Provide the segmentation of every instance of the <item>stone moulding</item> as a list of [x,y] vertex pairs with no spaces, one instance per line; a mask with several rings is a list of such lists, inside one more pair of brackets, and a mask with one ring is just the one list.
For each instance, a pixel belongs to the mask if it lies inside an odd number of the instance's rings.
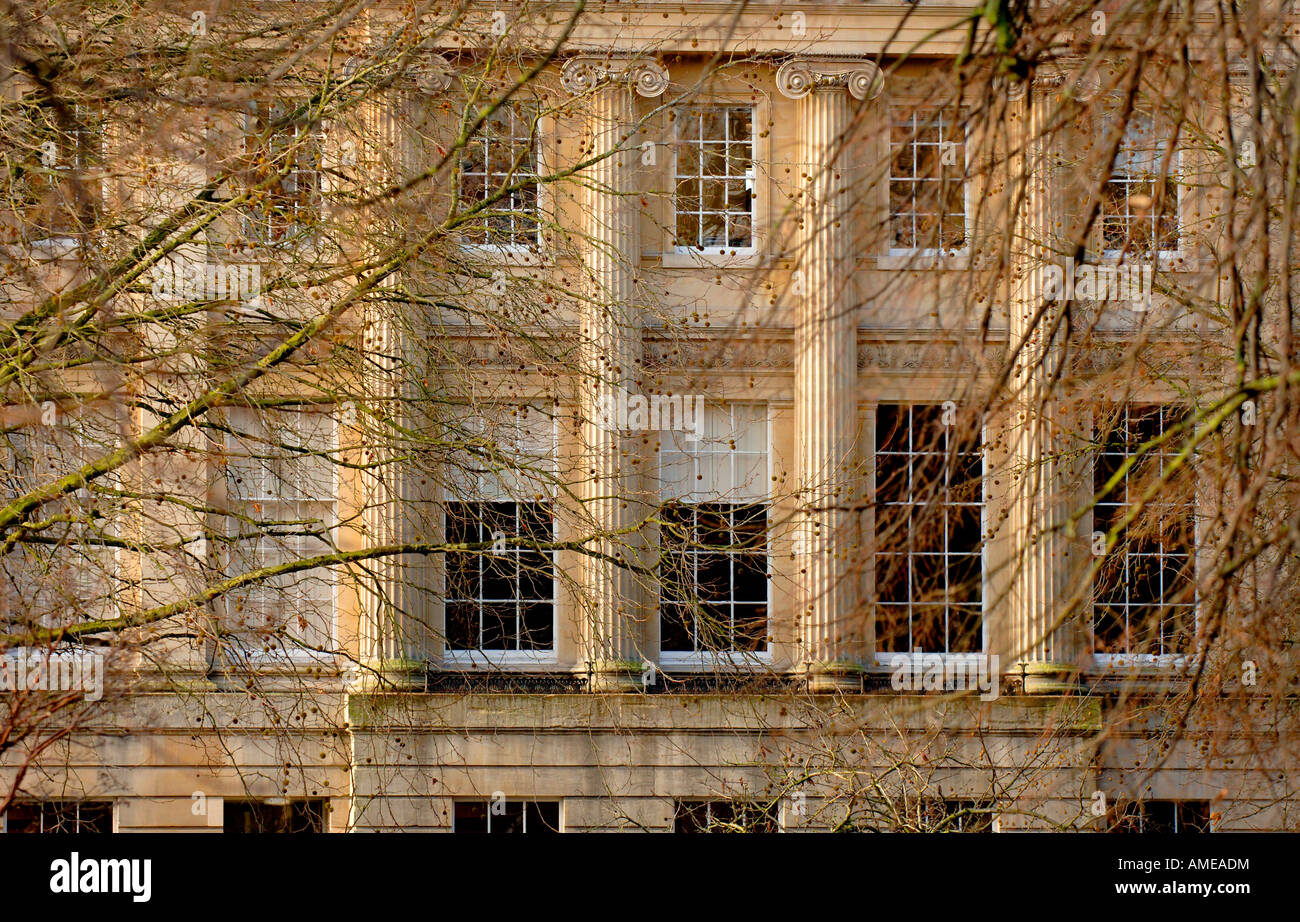
[[[751,339],[702,339],[646,340],[645,359],[647,367],[652,369],[705,367],[720,370],[732,368],[792,369],[795,362],[794,342],[789,338],[764,337]],[[972,369],[995,367],[1003,360],[1005,347],[998,344],[977,345],[948,341],[859,341],[857,348],[858,368],[887,370],[922,368],[937,368],[945,370]]]
[[[643,343],[644,366],[647,370],[708,369],[720,371],[746,369],[790,370],[795,365],[795,348],[792,337],[768,334],[761,336],[690,338],[664,338],[646,337]],[[857,364],[860,369],[903,370],[922,368],[948,371],[995,368],[1004,358],[1005,346],[997,343],[978,344],[955,341],[915,340],[889,341],[860,339],[857,346]],[[469,335],[443,347],[448,356],[477,367],[517,368],[527,344],[523,341],[503,345],[497,338]]]

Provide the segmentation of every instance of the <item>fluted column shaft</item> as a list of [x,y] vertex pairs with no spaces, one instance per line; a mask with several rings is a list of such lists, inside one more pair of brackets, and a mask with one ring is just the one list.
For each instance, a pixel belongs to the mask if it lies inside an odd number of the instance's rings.
[[1069,598],[1077,548],[1062,528],[1071,506],[1071,489],[1077,475],[1069,450],[1068,433],[1078,428],[1064,420],[1054,377],[1064,356],[1063,325],[1058,323],[1066,302],[1045,300],[1045,267],[1063,257],[1051,243],[1055,227],[1049,140],[1047,136],[1048,98],[1041,83],[1025,91],[1017,103],[1021,124],[1021,149],[1017,164],[1020,194],[1009,318],[1009,340],[1012,346],[1023,343],[1014,368],[1013,384],[1016,400],[1013,409],[1009,517],[1013,555],[1007,672],[1025,676],[1026,691],[1055,691],[1065,688],[1081,654],[1082,637],[1076,617],[1063,621],[1063,606]]
[[860,99],[879,92],[879,77],[873,66],[864,62],[793,61],[783,66],[776,81],[784,94],[797,99],[800,136],[801,207],[795,264],[797,275],[794,287],[796,316],[795,407],[800,510],[796,524],[797,630],[802,664],[815,688],[853,681],[851,672],[865,660],[863,617],[858,590],[855,515],[851,508],[856,466],[857,390],[856,313],[851,291],[853,242],[849,219],[847,135],[852,126],[852,97]]
[[639,255],[637,200],[630,139],[635,123],[635,92],[657,96],[666,86],[667,74],[656,64],[578,58],[566,63],[563,76],[566,87],[583,96],[590,147],[580,152],[583,159],[598,158],[586,171],[588,187],[585,216],[586,301],[582,315],[582,374],[580,404],[583,463],[583,524],[588,536],[582,570],[585,660],[593,691],[640,688],[642,655],[634,619],[636,584],[628,564],[635,519],[631,501],[633,468],[629,438],[603,410],[618,405],[620,391],[637,389],[641,346],[640,316],[635,301],[635,265]]
[[[361,522],[368,547],[396,547],[410,542],[416,536],[417,494],[413,487],[415,478],[407,461],[402,432],[409,428],[408,345],[410,334],[394,303],[377,301],[364,316],[362,386],[363,406],[356,416],[365,471],[360,477]],[[419,630],[417,578],[424,572],[422,559],[394,553],[371,561],[361,598],[362,606],[360,630],[361,655],[374,671],[388,679],[403,682],[418,673],[426,653]],[[396,98],[377,97],[363,112],[367,131],[361,139],[363,166],[382,175],[396,174],[402,143],[394,108]]]
[[[389,312],[376,309],[368,319],[365,335],[365,412],[359,420],[363,434],[363,455],[367,470],[363,500],[362,521],[369,546],[400,546],[413,538],[411,475],[408,465],[402,461],[401,431],[406,428],[402,381],[407,369],[401,359],[403,337],[398,322]],[[369,661],[388,671],[414,667],[420,655],[415,647],[410,620],[416,600],[413,582],[418,561],[400,553],[377,558],[370,566],[368,616],[364,640]]]

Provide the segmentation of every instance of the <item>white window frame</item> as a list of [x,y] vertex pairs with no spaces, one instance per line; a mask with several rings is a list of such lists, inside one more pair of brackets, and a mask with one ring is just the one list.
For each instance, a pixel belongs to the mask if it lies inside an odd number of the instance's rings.
[[[1213,808],[1213,801],[1209,799],[1189,798],[1136,798],[1127,800],[1126,803],[1138,807],[1138,823],[1137,834],[1146,834],[1147,814],[1147,808],[1149,804],[1172,804],[1174,808],[1174,826],[1180,827],[1178,812],[1179,805],[1190,803],[1203,803],[1207,804],[1208,820],[1208,827],[1202,832],[1211,834],[1219,831]],[[1106,832],[1114,832],[1114,827],[1124,816],[1118,815],[1115,822],[1108,823]],[[1175,828],[1170,834],[1194,834],[1185,832],[1183,828]]]
[[[653,168],[659,184],[669,191],[656,202],[658,251],[647,250],[642,254],[650,259],[657,258],[662,267],[668,269],[751,270],[770,264],[775,253],[766,253],[770,221],[770,202],[775,194],[768,168],[771,161],[771,133],[766,127],[771,119],[771,101],[766,94],[751,90],[721,89],[698,101],[684,101],[674,108],[750,108],[753,128],[751,155],[754,178],[751,197],[752,219],[751,247],[681,248],[676,243],[676,148],[674,141],[666,141],[661,145],[669,154],[661,165]],[[665,137],[675,138],[676,118],[659,123]]]
[[[1193,649],[1186,652],[1155,654],[1127,653],[1091,653],[1094,669],[1104,672],[1139,671],[1145,667],[1163,670],[1184,670],[1199,662],[1201,654]],[[1193,598],[1190,604],[1194,631],[1198,631],[1201,623],[1201,603],[1198,578],[1202,522],[1194,489],[1191,507],[1193,546],[1188,556],[1192,570],[1191,577]],[[1096,615],[1096,581],[1090,589],[1088,631],[1088,644],[1094,645],[1094,627]],[[1176,402],[1159,400],[1147,401],[1134,400],[1124,402],[1126,418],[1130,407],[1140,406],[1179,407]],[[1094,473],[1094,486],[1097,456],[1094,452],[1090,465]],[[1093,430],[1096,437],[1100,436],[1094,423]]]
[[[65,419],[75,415],[83,427],[77,428],[62,423],[50,428],[33,424],[16,430],[0,443],[0,463],[5,464],[9,476],[16,477],[21,473],[19,457],[15,452],[15,441],[23,442],[33,463],[40,463],[34,450],[48,447],[62,459],[59,477],[112,449],[98,449],[91,440],[103,435],[106,442],[115,447],[117,439],[110,429],[91,429],[97,418],[85,414],[99,412],[103,407],[88,404],[80,408],[81,414],[59,409],[59,416]],[[70,577],[77,585],[67,588],[81,596],[79,601],[85,603],[85,593],[104,591],[106,610],[98,615],[86,610],[87,617],[115,618],[121,615],[116,599],[115,573],[120,569],[123,549],[109,546],[81,552],[92,554],[114,572],[99,571],[90,577],[95,586],[86,581],[86,567],[77,567]],[[93,498],[88,486],[83,486],[63,497],[66,502],[87,503]],[[13,648],[11,654],[44,656],[53,652],[44,646]],[[121,473],[116,471],[101,478],[101,482],[121,486]],[[43,475],[33,469],[33,481],[39,483]],[[96,531],[82,526],[71,530],[80,535],[83,530]],[[0,611],[6,609],[9,599],[0,600]],[[20,570],[9,574],[9,579],[22,574]],[[120,420],[114,416],[108,422],[116,425]],[[78,653],[90,649],[78,646]]]
[[[532,135],[533,176],[535,189],[534,213],[531,217],[535,235],[533,244],[516,242],[505,243],[477,242],[465,239],[464,228],[456,235],[455,242],[467,255],[512,265],[529,266],[541,264],[545,237],[543,223],[544,208],[542,176],[546,174],[549,159],[546,155],[547,128],[549,121],[540,102],[531,100],[520,104],[533,107],[536,130]],[[480,128],[479,133],[469,139],[469,145],[480,143],[484,145],[485,166],[490,162],[489,151],[493,139],[484,133],[489,123],[485,122]],[[460,161],[467,155],[462,151],[456,165],[456,188],[452,190],[458,210],[465,204],[461,197],[461,184],[463,177]],[[510,109],[512,127],[517,120],[517,115]],[[483,177],[485,181],[495,174],[484,172]],[[521,139],[512,134],[511,143]],[[529,174],[519,173],[517,177]]]
[[[949,250],[942,247],[898,247],[894,245],[893,223],[895,216],[890,187],[894,179],[893,168],[892,133],[897,109],[907,109],[912,119],[912,136],[908,144],[913,147],[917,144],[918,113],[944,112],[948,107],[919,103],[913,104],[904,99],[891,102],[887,107],[888,131],[884,140],[886,161],[885,206],[889,258],[883,268],[920,268],[913,260],[919,258],[925,261],[922,265],[938,260],[962,261],[969,258],[972,233],[972,215],[971,136],[970,125],[966,123],[967,109],[959,110],[963,135],[962,189],[964,241],[961,247]],[[940,215],[940,233],[942,233],[942,215]]]
[[675,834],[678,819],[686,805],[695,805],[704,808],[706,823],[695,832],[702,833],[711,833],[715,831],[712,827],[723,819],[715,816],[715,810],[724,805],[728,807],[734,817],[736,813],[753,809],[759,817],[771,823],[773,829],[760,832],[782,833],[788,828],[785,819],[785,802],[789,798],[784,798],[774,811],[759,798],[745,798],[708,797],[704,798],[673,798],[673,830]]
[[[990,500],[989,495],[989,455],[987,426],[982,425],[980,431],[979,451],[981,459],[980,478],[981,482],[980,513],[980,584],[981,649],[977,651],[961,652],[921,651],[927,656],[936,654],[942,657],[944,662],[963,661],[972,656],[989,655],[991,643],[989,617],[990,591],[988,558],[990,541],[987,537]],[[918,406],[939,407],[944,401],[881,400],[872,407],[872,460],[870,476],[871,496],[876,497],[878,463],[876,459],[876,446],[878,442],[879,406],[886,405],[909,407]],[[914,655],[900,651],[889,652],[878,650],[879,638],[876,638],[877,649],[873,652],[873,662],[877,668],[891,669],[895,657]],[[875,557],[878,552],[873,535],[872,548],[872,565],[874,574]],[[872,605],[879,604],[878,593],[873,580]],[[913,644],[909,627],[909,648]],[[909,445],[912,437],[909,430]],[[875,615],[873,611],[873,633]]]
[[[226,469],[227,505],[233,508],[236,503],[276,503],[286,506],[292,503],[311,503],[330,507],[333,524],[327,524],[325,531],[332,543],[337,539],[340,480],[339,464],[331,462],[329,482],[330,496],[324,499],[289,499],[263,494],[235,497],[230,492],[230,467]],[[241,643],[241,654],[250,664],[271,666],[329,662],[334,654],[306,649],[287,639],[274,650],[253,649]],[[329,585],[329,604],[321,629],[325,631],[325,645],[329,647],[339,642],[339,576],[330,566],[292,573],[290,578],[321,579]],[[340,449],[340,425],[336,415],[328,408],[295,407],[271,412],[284,413],[312,413],[327,421],[330,444],[326,451],[336,456]],[[264,534],[240,546],[248,550],[240,558],[250,561],[252,570],[262,566]],[[272,451],[274,444],[253,442],[250,446],[241,446],[239,433],[228,433],[226,437],[226,451]],[[239,589],[223,596],[222,605],[223,626],[229,631],[230,607]],[[237,519],[227,516],[226,521],[228,529],[238,530],[241,526]],[[234,407],[256,417],[258,408]],[[236,561],[226,560],[223,569],[228,570]],[[253,590],[267,586],[264,581],[253,586]],[[285,631],[291,639],[296,633],[292,628]]]
[[[922,798],[916,803],[922,810],[933,811],[936,804],[941,813],[932,820],[926,819],[933,831],[941,823],[945,824],[944,832],[959,834],[978,834],[997,833],[1001,831],[1001,804],[994,798],[939,796]],[[966,824],[975,822],[978,817],[988,817],[989,826],[988,831],[964,828]],[[952,825],[948,822],[954,819],[959,825]],[[964,812],[968,814],[963,817],[954,816]],[[990,808],[987,812],[982,811],[983,806]]]
[[[1126,173],[1123,179],[1117,180],[1113,172],[1105,185],[1120,181],[1128,186],[1149,182],[1153,185],[1169,180],[1174,184],[1175,200],[1166,204],[1174,216],[1177,245],[1175,249],[1159,249],[1147,254],[1131,250],[1127,252],[1105,248],[1104,231],[1105,214],[1099,209],[1097,216],[1096,236],[1101,263],[1150,260],[1158,265],[1172,262],[1184,256],[1186,235],[1183,217],[1184,187],[1182,169],[1182,147],[1176,144],[1169,154],[1170,162],[1163,175],[1157,174],[1149,180],[1135,180]],[[1161,140],[1158,149],[1151,151],[1153,156],[1164,157],[1168,136],[1160,132],[1159,117],[1150,113],[1134,112],[1129,115],[1124,127],[1125,132],[1116,151],[1117,158],[1125,152],[1124,142],[1135,119],[1149,119],[1153,139]],[[1103,134],[1109,131],[1115,116],[1109,113],[1102,116]],[[1126,212],[1125,216],[1130,237],[1136,216]],[[1155,222],[1159,220],[1157,215],[1151,213],[1146,219]]]
[[[669,232],[673,254],[712,257],[745,257],[755,255],[758,249],[759,222],[758,217],[760,194],[758,175],[759,153],[758,144],[759,106],[749,101],[728,100],[724,97],[707,102],[683,104],[675,108],[675,117],[673,123],[673,148],[671,152],[671,214]],[[702,150],[705,143],[724,143],[730,146],[730,138],[724,138],[719,141],[686,140],[681,137],[681,118],[687,114],[698,114],[708,110],[723,111],[745,109],[749,112],[751,133],[749,140],[749,170],[744,179],[750,198],[749,220],[750,224],[750,241],[748,246],[712,246],[682,245],[677,243],[678,183],[685,179],[694,179],[703,184],[703,173],[683,177],[678,174],[678,154],[683,145],[694,145]],[[694,215],[703,218],[702,206]],[[731,211],[724,211],[724,222],[731,215]],[[730,178],[725,176],[719,179],[725,184]],[[729,130],[730,122],[729,116],[726,123]]]
[[[56,234],[52,236],[36,238],[26,241],[28,247],[45,251],[45,255],[52,259],[66,257],[74,253],[80,244],[79,239],[74,236]],[[100,163],[107,161],[109,120],[102,111],[96,112],[91,129],[98,134],[98,143],[95,149]],[[80,114],[86,111],[89,107],[74,103],[74,109],[80,121]],[[100,203],[102,208],[104,192],[102,180],[95,180],[99,190]],[[84,170],[87,164],[76,163],[71,166],[70,171]],[[70,169],[56,166],[56,169]]]
[[[500,667],[543,669],[555,666],[558,662],[561,623],[560,614],[560,581],[559,562],[553,551],[552,558],[553,616],[552,647],[548,650],[451,650],[446,643],[446,573],[445,560],[442,567],[438,630],[442,650],[441,665],[445,670],[488,669]],[[486,496],[486,491],[466,490],[470,495],[459,495],[445,488],[441,493],[441,502],[521,502],[518,498]],[[558,459],[560,415],[549,401],[545,410],[551,421],[550,463],[555,471]],[[555,496],[549,496],[541,500],[530,500],[534,502],[545,502],[551,506],[552,534],[557,536],[558,522]],[[444,515],[443,519],[444,537],[446,524]]]
[[[27,800],[14,801],[15,803],[30,804],[36,804],[42,809],[40,834],[54,834],[44,832],[44,807],[48,804],[58,802],[75,804],[77,812],[75,822],[78,828],[72,832],[81,835],[94,834],[80,832],[80,808],[82,804],[88,802],[109,804],[110,828],[109,833],[117,833],[119,820],[118,801],[113,798],[105,798],[101,800],[90,798],[63,800],[53,798],[51,799]],[[8,811],[0,815],[0,834],[8,834]]]
[[[770,534],[772,507],[770,488],[772,474],[773,416],[770,402],[737,400],[721,402],[735,418],[733,408],[739,406],[762,407],[764,411],[764,448],[766,459],[763,472],[764,480],[764,497],[757,501],[765,506],[769,531],[765,541],[765,553],[767,562],[766,599],[768,638],[767,649],[758,651],[663,651],[662,646],[662,600],[656,595],[656,612],[658,664],[664,671],[687,673],[698,672],[751,670],[770,666],[773,660],[773,649],[776,644],[772,636],[773,622],[773,557]],[[726,456],[735,472],[736,452],[704,452],[710,456]],[[664,452],[662,442],[658,454],[660,479],[662,483]],[[698,474],[701,459],[698,454],[692,456],[692,472]],[[697,505],[701,502],[744,502],[740,497],[733,500],[701,500],[687,505]],[[661,494],[660,502],[670,501]],[[717,409],[719,404],[715,403],[712,408]]]
[[[318,118],[306,124],[294,124],[293,129],[294,135],[290,145],[307,144],[316,150],[318,158],[316,169],[316,188],[307,216],[310,223],[299,232],[292,233],[283,240],[270,240],[265,233],[266,225],[262,219],[255,219],[248,208],[240,209],[239,218],[242,236],[257,248],[265,250],[315,246],[319,237],[318,226],[325,209],[325,127]],[[295,98],[287,100],[253,100],[242,114],[243,150],[246,157],[258,153],[250,145],[251,141],[260,136],[257,126],[260,109],[264,106],[281,105],[285,107],[301,105],[305,100]],[[298,219],[302,212],[298,212],[294,218],[294,226],[301,224]],[[303,172],[295,167],[293,174]],[[304,141],[304,134],[310,139]]]
[[[467,649],[454,649],[447,645],[446,608],[449,593],[444,589],[442,594],[444,615],[443,624],[444,664],[471,668],[482,665],[527,665],[538,666],[556,662],[559,624],[559,573],[554,551],[546,552],[551,562],[552,576],[551,583],[552,631],[551,645],[549,649],[528,650],[492,649],[473,648]],[[556,539],[557,526],[553,501],[534,501],[550,508],[550,523],[552,542]],[[517,500],[452,500],[472,504],[498,502],[508,502],[516,506],[531,505]],[[482,605],[485,600],[481,599],[458,599],[457,602],[476,602]],[[516,598],[512,601],[517,605],[521,604],[521,600]]]
[[[557,826],[555,830],[546,830],[550,832],[561,833],[565,832],[565,802],[563,798],[543,798],[535,797],[530,799],[519,798],[507,798],[505,803],[518,803],[524,806],[521,816],[523,828],[520,834],[527,834],[528,812],[526,807],[530,804],[555,803],[557,808]],[[492,798],[463,798],[459,797],[453,799],[451,832],[456,834],[455,805],[461,803],[486,803],[488,807],[487,820],[488,827],[484,834],[492,834],[491,826],[493,813],[491,812]]]

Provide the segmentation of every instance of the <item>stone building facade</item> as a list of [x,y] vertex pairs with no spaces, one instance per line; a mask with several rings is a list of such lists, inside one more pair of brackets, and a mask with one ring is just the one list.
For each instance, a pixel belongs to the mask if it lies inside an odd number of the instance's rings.
[[[1137,266],[1112,311],[1095,310],[1087,348],[1069,353],[1071,383],[1108,371],[1124,382],[1119,441],[1097,433],[1100,394],[1061,385],[1062,336],[1048,320],[1075,301],[1056,297],[1055,266],[1081,281],[1061,231],[1079,216],[1089,124],[1054,125],[1064,102],[1094,92],[1086,57],[1063,55],[1025,80],[987,80],[983,97],[952,102],[946,76],[963,50],[954,5],[798,4],[621,5],[586,15],[534,84],[551,108],[535,123],[509,107],[444,195],[474,197],[509,153],[540,178],[592,160],[565,183],[540,180],[463,238],[464,258],[441,283],[511,305],[514,279],[537,279],[573,295],[558,323],[580,344],[563,379],[503,359],[501,331],[448,314],[435,329],[368,312],[365,395],[418,416],[421,398],[393,370],[431,342],[482,375],[483,406],[533,406],[483,422],[530,457],[527,471],[449,475],[435,485],[399,448],[350,443],[379,473],[339,470],[324,492],[248,494],[259,503],[327,504],[343,550],[431,541],[494,549],[376,557],[361,578],[278,597],[327,612],[318,629],[329,660],[257,660],[257,694],[195,652],[171,652],[166,675],[110,700],[23,780],[17,815],[29,826],[84,809],[89,827],[131,831],[284,828],[459,831],[907,828],[966,830],[1141,828],[1293,829],[1292,761],[1281,716],[1225,734],[1207,722],[1183,728],[1161,701],[1179,692],[1196,651],[1196,523],[1215,513],[1213,490],[1192,488],[1178,533],[1145,550],[1168,577],[1151,597],[1132,574],[1138,555],[1092,573],[1097,543],[1124,504],[1089,509],[1100,467],[1172,425],[1166,408],[1219,380],[1199,331],[1178,312],[1170,287],[1213,297],[1214,189],[1188,179],[1217,169],[1202,148],[1179,150],[1182,185],[1160,215],[1132,203],[1155,187],[1150,173],[1112,171],[1100,217],[1097,266]],[[436,114],[473,54],[451,42],[425,51],[417,84],[375,95],[354,146],[402,177],[419,172],[450,129]],[[157,462],[168,489],[234,502],[228,472]],[[1161,283],[1143,290],[1140,259],[1108,253],[1108,234],[1142,238]],[[1075,591],[1104,582],[1115,598],[1073,605]],[[1125,365],[1126,346],[1142,339],[1143,365]],[[922,502],[926,475],[942,487]]]

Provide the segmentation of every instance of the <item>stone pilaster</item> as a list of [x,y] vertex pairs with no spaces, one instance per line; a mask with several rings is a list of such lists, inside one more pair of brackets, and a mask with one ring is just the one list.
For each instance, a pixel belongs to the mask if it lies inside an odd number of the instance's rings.
[[[364,317],[362,384],[362,405],[356,414],[364,472],[359,479],[362,524],[367,547],[395,547],[412,542],[423,531],[415,521],[422,507],[413,484],[417,481],[406,459],[408,448],[404,434],[410,427],[410,357],[407,351],[412,335],[396,303],[376,301]],[[426,576],[427,560],[415,555],[391,554],[368,561],[362,582],[360,624],[361,657],[367,669],[363,681],[401,687],[419,683],[428,653],[418,590]],[[401,172],[401,137],[394,108],[397,99],[379,95],[363,112],[371,166],[387,179],[390,170]]]
[[[377,310],[368,320],[365,336],[365,408],[359,420],[363,438],[362,457],[368,469],[364,477],[362,520],[368,547],[400,546],[413,540],[417,531],[414,521],[418,504],[412,485],[414,479],[404,456],[402,431],[407,428],[406,395],[402,382],[408,370],[402,359],[403,331],[391,315]],[[393,554],[371,560],[364,580],[366,617],[363,627],[364,652],[369,665],[391,681],[400,682],[423,669],[424,650],[420,641],[417,586],[424,569],[424,561],[415,555]]]
[[793,291],[796,301],[795,407],[800,510],[796,526],[797,626],[802,664],[814,689],[856,683],[855,673],[866,661],[864,618],[860,605],[857,570],[862,565],[855,550],[856,514],[850,509],[856,473],[857,391],[856,311],[851,292],[853,237],[849,226],[848,135],[852,127],[852,101],[877,96],[883,84],[879,73],[871,62],[800,58],[781,65],[776,80],[782,94],[798,101],[801,195]]
[[1021,344],[1011,381],[1015,398],[1011,421],[1008,531],[1011,539],[1010,624],[1005,636],[1003,668],[1010,674],[1023,677],[1026,692],[1051,693],[1071,688],[1084,647],[1079,611],[1063,619],[1081,546],[1064,532],[1077,475],[1069,450],[1070,433],[1078,429],[1065,418],[1055,377],[1065,353],[1061,317],[1066,301],[1045,300],[1045,266],[1065,259],[1052,242],[1055,226],[1048,128],[1050,88],[1041,80],[1029,88],[1018,88],[1012,101],[1020,121],[1019,149],[1015,161],[1016,175],[1009,191],[1012,208],[1018,206],[1008,318],[1010,344]]
[[585,172],[588,188],[584,217],[586,289],[582,315],[583,363],[580,395],[583,517],[580,527],[588,537],[582,571],[585,663],[593,690],[628,690],[640,687],[643,656],[633,618],[636,587],[632,572],[623,564],[629,560],[635,520],[631,496],[631,441],[601,411],[618,403],[619,390],[636,390],[641,356],[641,323],[635,299],[635,268],[639,255],[637,202],[630,139],[636,120],[634,95],[660,96],[667,87],[668,73],[656,62],[577,57],[567,62],[562,71],[562,85],[580,99],[587,116],[587,145],[578,155],[584,160],[597,158]]

